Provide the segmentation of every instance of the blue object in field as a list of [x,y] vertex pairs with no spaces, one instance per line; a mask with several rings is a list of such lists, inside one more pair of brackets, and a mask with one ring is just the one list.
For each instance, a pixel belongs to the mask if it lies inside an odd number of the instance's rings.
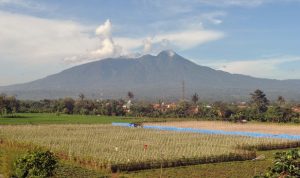
[[121,123],[113,122],[112,125],[114,126],[118,126],[129,127],[133,127],[134,125],[130,123]]
[[[269,138],[285,139],[294,140],[300,140],[300,135],[279,134],[260,133],[254,132],[249,132],[233,131],[213,130],[200,129],[190,128],[168,127],[170,126],[150,126],[144,125],[143,128],[148,129],[164,130],[169,131],[185,132],[198,133],[208,134],[227,135],[246,136],[250,137]],[[134,124],[126,123],[112,123],[113,126],[133,127],[134,127]]]

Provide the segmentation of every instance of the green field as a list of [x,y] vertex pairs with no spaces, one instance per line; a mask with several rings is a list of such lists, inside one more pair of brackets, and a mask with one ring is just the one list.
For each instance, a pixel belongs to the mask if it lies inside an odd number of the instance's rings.
[[63,114],[59,115],[46,113],[38,113],[34,114],[28,113],[24,113],[20,114],[15,115],[15,117],[11,118],[1,118],[0,116],[0,125],[21,125],[28,124],[32,125],[41,124],[109,124],[113,122],[130,122],[143,121],[140,119],[128,118],[124,117],[110,116],[100,116],[78,115],[69,115]]

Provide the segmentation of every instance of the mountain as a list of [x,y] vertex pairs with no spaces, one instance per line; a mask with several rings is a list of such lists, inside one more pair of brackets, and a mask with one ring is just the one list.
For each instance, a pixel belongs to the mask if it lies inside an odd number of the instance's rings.
[[84,93],[86,96],[96,98],[125,98],[128,91],[132,91],[137,99],[150,99],[148,100],[166,99],[175,100],[182,96],[183,81],[184,81],[185,95],[188,99],[191,94],[197,92],[203,100],[243,100],[249,98],[249,93],[257,89],[261,89],[266,93],[268,97],[274,98],[280,95],[293,100],[300,100],[300,80],[276,80],[256,78],[244,75],[232,74],[222,71],[212,69],[208,67],[198,65],[182,57],[170,50],[160,52],[157,56],[149,55],[145,55],[138,58],[118,57],[120,58],[109,58],[76,66],[68,69],[61,72],[32,82],[2,87],[0,87],[0,92],[4,92],[8,94],[16,94],[19,98],[26,99],[32,99],[55,98],[70,96],[71,97],[77,97],[79,93]]

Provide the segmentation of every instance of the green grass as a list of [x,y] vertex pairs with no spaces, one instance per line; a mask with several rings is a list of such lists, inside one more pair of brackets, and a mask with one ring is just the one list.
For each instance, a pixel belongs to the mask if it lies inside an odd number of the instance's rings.
[[109,124],[113,122],[133,122],[142,121],[141,119],[131,118],[112,116],[97,116],[75,115],[68,115],[62,114],[58,116],[56,114],[44,113],[24,113],[20,114],[16,114],[16,118],[1,118],[0,116],[0,125],[23,125],[30,124],[28,125],[47,124]]

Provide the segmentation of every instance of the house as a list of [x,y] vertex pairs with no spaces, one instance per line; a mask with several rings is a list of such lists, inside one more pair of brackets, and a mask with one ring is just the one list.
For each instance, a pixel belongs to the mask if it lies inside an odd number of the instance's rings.
[[294,106],[293,108],[292,106],[292,111],[298,113],[300,113],[300,106]]
[[198,114],[200,109],[199,108],[198,104],[197,106],[191,106],[189,110],[189,113],[192,114]]
[[153,109],[158,110],[163,112],[169,110],[174,110],[178,107],[177,106],[175,103],[165,104],[163,101],[161,104],[157,103],[159,104],[154,104],[152,105]]
[[237,107],[241,109],[249,108],[248,107],[246,102],[239,102],[238,104],[237,102]]
[[129,113],[130,111],[130,109],[132,105],[131,100],[130,99],[127,103],[122,106],[125,111],[125,112]]

